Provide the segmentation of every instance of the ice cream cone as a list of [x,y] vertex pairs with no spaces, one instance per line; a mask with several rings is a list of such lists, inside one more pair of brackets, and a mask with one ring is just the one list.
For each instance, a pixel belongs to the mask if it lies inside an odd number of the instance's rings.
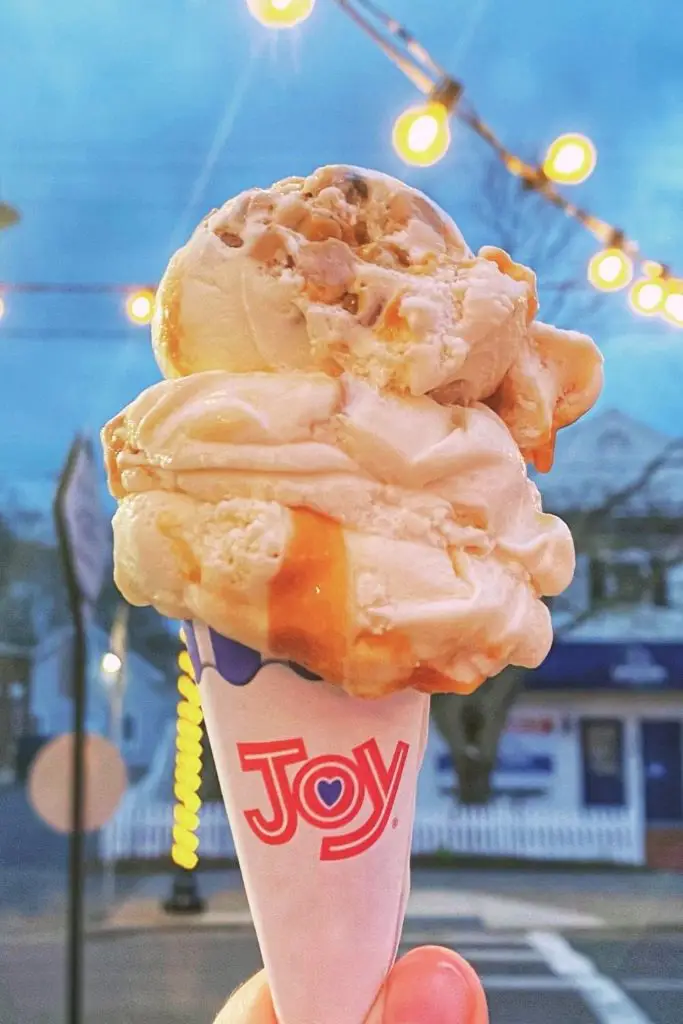
[[409,892],[409,866],[417,778],[426,740],[430,697],[412,689],[375,701],[361,701],[289,664],[269,660],[197,623],[185,631],[200,688],[205,720],[248,897],[280,1024],[362,1024],[395,957]]

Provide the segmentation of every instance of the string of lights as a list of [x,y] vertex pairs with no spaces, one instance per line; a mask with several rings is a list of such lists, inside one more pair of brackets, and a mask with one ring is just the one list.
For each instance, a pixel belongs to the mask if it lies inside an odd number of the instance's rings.
[[[397,153],[406,163],[427,168],[442,159],[451,144],[451,120],[455,117],[477,134],[495,153],[509,172],[567,216],[579,222],[601,245],[587,264],[587,279],[599,291],[616,292],[628,288],[628,305],[639,316],[657,317],[683,329],[683,281],[664,263],[644,258],[637,243],[620,229],[566,198],[556,186],[577,186],[588,179],[597,165],[597,149],[589,138],[579,133],[565,133],[554,140],[538,165],[530,164],[507,148],[471,105],[461,82],[449,75],[404,25],[378,7],[374,0],[332,0],[387,56],[427,99],[415,104],[400,114],[393,125],[392,142]],[[131,324],[148,325],[153,315],[155,289],[154,285],[0,283],[0,321],[6,310],[8,293],[32,292],[93,294],[110,292],[123,294],[123,309]],[[248,10],[264,27],[286,30],[304,22],[312,13],[317,0],[246,0]]]
[[[0,284],[0,321],[6,310],[6,297],[8,293],[23,294],[60,294],[93,295],[115,294],[123,296],[122,307],[128,319],[132,324],[140,326],[150,324],[153,314],[156,285],[133,286],[129,284],[107,283],[89,283],[79,282],[69,283],[47,282],[10,282]],[[82,329],[76,331],[65,330],[61,333],[65,336],[77,336],[84,333]],[[45,334],[56,333],[50,329]],[[120,331],[108,332],[118,335]]]

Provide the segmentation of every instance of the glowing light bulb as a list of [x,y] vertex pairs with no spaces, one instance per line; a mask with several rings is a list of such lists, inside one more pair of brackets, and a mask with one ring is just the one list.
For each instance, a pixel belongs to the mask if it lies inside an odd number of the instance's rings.
[[132,322],[140,325],[144,325],[150,323],[153,314],[154,304],[154,294],[148,290],[139,290],[128,294],[126,301],[126,312],[128,317]]
[[1,296],[0,298],[0,320],[2,319],[5,313],[6,309],[5,304]]
[[628,299],[630,307],[635,313],[645,316],[655,315],[662,310],[666,296],[666,288],[663,281],[649,277],[644,277],[635,282],[630,290]]
[[121,658],[115,653],[111,651],[107,651],[102,657],[101,662],[101,670],[104,675],[111,676],[115,676],[120,670],[122,666]]
[[409,108],[397,118],[393,128],[392,141],[397,154],[407,163],[419,166],[429,166],[439,161],[448,150],[451,138],[448,110],[444,104],[437,102],[431,102],[426,104]]
[[591,140],[585,136],[577,133],[568,133],[560,136],[551,144],[547,151],[543,164],[543,171],[547,178],[560,184],[579,184],[586,180],[594,170],[597,160],[597,152]]
[[247,6],[253,17],[263,25],[270,28],[280,29],[291,28],[306,20],[312,12],[315,5],[315,0],[247,0]]
[[683,280],[677,280],[669,283],[666,296],[664,300],[662,314],[663,318],[673,325],[679,327],[683,328]]
[[629,256],[622,250],[618,248],[608,248],[597,253],[589,261],[587,275],[590,282],[596,289],[604,291],[617,291],[627,286],[633,277],[633,263]]

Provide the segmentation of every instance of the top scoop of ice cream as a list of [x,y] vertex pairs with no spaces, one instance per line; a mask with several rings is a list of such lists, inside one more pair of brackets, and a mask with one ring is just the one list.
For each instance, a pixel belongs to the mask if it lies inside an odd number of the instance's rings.
[[454,223],[423,194],[386,175],[348,166],[323,167],[306,178],[288,178],[265,190],[247,190],[204,219],[187,244],[172,259],[159,288],[152,336],[156,357],[165,376],[176,377],[216,369],[232,372],[318,371],[336,377],[345,371],[385,392],[415,395],[430,394],[443,405],[488,401],[506,423],[526,459],[541,469],[550,468],[556,430],[578,418],[596,399],[602,380],[602,359],[590,338],[533,321],[538,309],[534,274],[498,249],[487,247],[474,257]]

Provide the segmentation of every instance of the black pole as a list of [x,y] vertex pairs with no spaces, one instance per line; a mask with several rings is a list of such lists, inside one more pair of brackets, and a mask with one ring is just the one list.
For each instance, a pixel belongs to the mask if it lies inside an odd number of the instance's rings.
[[85,790],[85,680],[86,646],[82,607],[79,600],[77,610],[73,610],[74,634],[73,659],[73,743],[72,825],[69,846],[69,922],[68,941],[67,1016],[68,1024],[81,1024],[83,1016],[83,979],[82,975],[84,902],[83,855],[84,840],[83,821]]
[[171,892],[169,896],[163,903],[164,910],[170,914],[199,914],[205,910],[205,902],[202,898],[199,891],[195,869],[187,869],[176,867],[173,876]]
[[72,560],[67,527],[62,508],[63,492],[79,450],[74,444],[59,487],[55,503],[55,520],[67,587],[73,628],[72,669],[73,729],[71,829],[69,839],[69,893],[67,914],[66,1024],[83,1024],[83,970],[84,896],[83,861],[84,843],[85,753],[86,657],[86,641],[83,600]]

